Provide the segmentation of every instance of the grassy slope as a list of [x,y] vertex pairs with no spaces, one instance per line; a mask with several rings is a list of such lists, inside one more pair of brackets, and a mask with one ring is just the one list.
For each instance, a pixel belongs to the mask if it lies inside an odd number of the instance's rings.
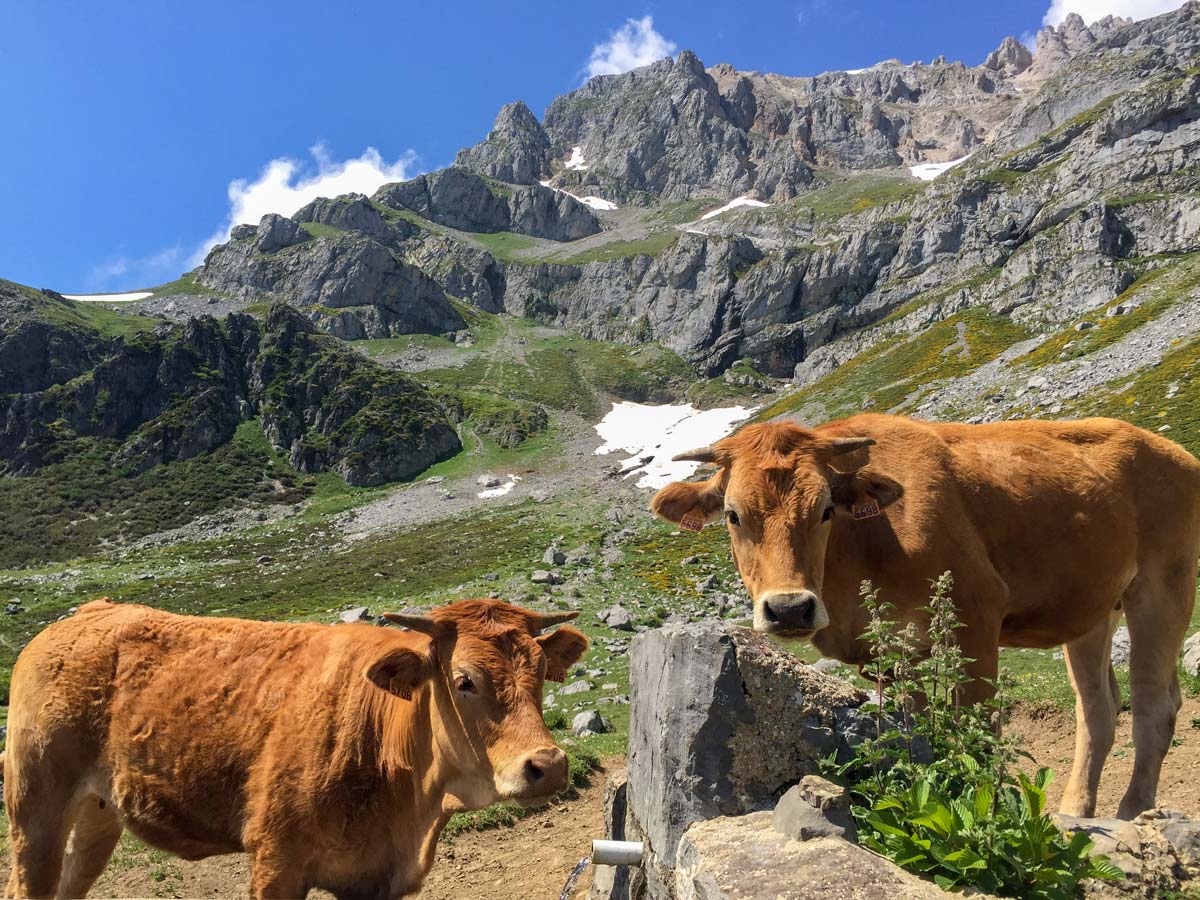
[[[760,411],[757,418],[763,420],[799,411],[811,404],[818,404],[824,411],[823,419],[837,418],[869,407],[881,411],[911,407],[918,397],[934,389],[939,380],[962,376],[994,358],[1006,348],[1030,335],[1008,318],[980,308],[971,308],[939,322],[915,336],[893,338],[882,341],[811,385],[784,397]],[[966,349],[959,340],[960,330]]]

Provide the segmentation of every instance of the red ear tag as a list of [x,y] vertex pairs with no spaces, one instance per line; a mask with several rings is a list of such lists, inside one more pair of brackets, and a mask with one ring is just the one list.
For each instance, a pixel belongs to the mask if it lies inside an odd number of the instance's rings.
[[697,533],[701,532],[705,523],[703,517],[690,512],[683,516],[679,522],[679,526],[685,530]]
[[853,519],[857,520],[869,518],[880,515],[881,511],[878,501],[873,498],[868,498],[852,505],[851,510]]

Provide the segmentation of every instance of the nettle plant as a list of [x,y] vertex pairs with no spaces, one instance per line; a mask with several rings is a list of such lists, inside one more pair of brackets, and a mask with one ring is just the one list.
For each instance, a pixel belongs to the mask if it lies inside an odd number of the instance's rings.
[[1101,855],[1093,855],[1093,842],[1082,831],[1064,837],[1045,812],[1046,790],[1053,773],[1044,767],[1031,779],[1015,765],[1021,754],[1014,739],[1001,736],[1000,723],[1013,688],[1010,674],[1001,671],[993,700],[976,706],[961,706],[957,697],[970,676],[955,636],[961,624],[951,596],[953,578],[948,571],[934,582],[930,603],[921,610],[929,618],[924,640],[912,621],[901,626],[890,617],[893,608],[865,581],[860,594],[871,618],[864,636],[875,660],[862,673],[875,684],[874,700],[863,708],[875,715],[876,733],[857,747],[854,759],[839,766],[831,757],[826,772],[849,784],[860,844],[949,890],[971,886],[999,896],[1061,900],[1076,897],[1083,879],[1121,880],[1123,872]]

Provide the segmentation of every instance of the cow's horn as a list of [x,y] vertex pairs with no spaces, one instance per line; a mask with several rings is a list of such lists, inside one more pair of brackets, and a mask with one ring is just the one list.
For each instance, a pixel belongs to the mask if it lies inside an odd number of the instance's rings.
[[435,635],[441,627],[437,621],[427,616],[401,613],[390,613],[384,612],[383,617],[394,624],[400,625],[410,630],[430,635]]
[[696,448],[676,455],[672,457],[672,461],[694,461],[704,463],[716,462],[716,456],[715,452],[711,446]]
[[565,612],[542,613],[536,613],[533,623],[533,627],[535,631],[540,631],[550,627],[568,622],[573,620],[579,616],[579,611],[563,611]]
[[877,444],[875,440],[869,437],[860,437],[835,438],[832,442],[832,456],[839,456],[866,447]]

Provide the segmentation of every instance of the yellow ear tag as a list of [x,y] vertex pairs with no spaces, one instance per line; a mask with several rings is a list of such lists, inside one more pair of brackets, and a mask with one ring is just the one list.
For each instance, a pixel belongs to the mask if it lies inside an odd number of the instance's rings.
[[396,679],[393,679],[390,686],[391,692],[396,696],[407,701],[412,701],[412,693],[411,689],[399,686]]
[[868,498],[855,503],[851,508],[852,518],[855,520],[865,519],[880,515],[881,511],[878,501],[873,498]]
[[705,523],[704,517],[694,511],[691,511],[683,516],[679,522],[679,526],[685,530],[698,533],[702,531]]

